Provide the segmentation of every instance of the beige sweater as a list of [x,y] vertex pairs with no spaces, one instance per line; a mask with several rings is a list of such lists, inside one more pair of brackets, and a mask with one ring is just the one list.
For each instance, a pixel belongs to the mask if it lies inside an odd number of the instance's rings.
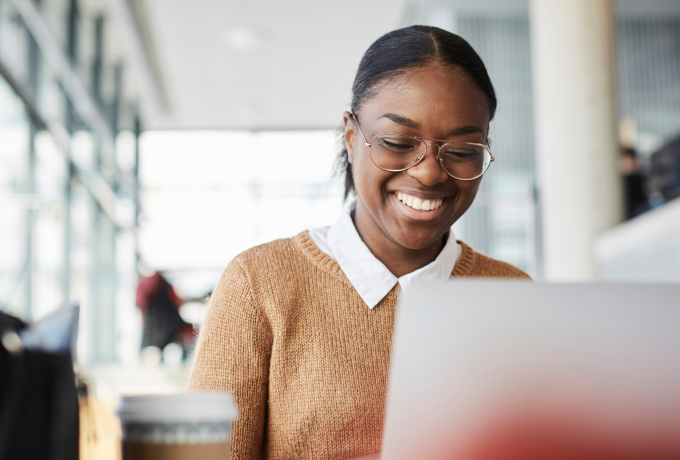
[[[227,390],[233,393],[240,412],[239,418],[232,426],[231,460],[263,459],[349,459],[381,451],[381,446],[390,354],[398,287],[394,288],[373,310],[368,308],[335,261],[316,246],[307,233],[303,232],[293,238],[279,240],[253,248],[236,257],[225,270],[211,298],[209,308],[199,338],[189,386],[191,390]],[[462,243],[463,252],[452,273],[452,277],[482,277],[529,278],[526,274],[511,265],[486,257]]]

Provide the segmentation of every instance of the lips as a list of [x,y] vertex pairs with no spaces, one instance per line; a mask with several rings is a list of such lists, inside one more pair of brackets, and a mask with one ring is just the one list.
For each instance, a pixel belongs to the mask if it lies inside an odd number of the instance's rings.
[[406,205],[413,209],[421,211],[429,211],[438,209],[443,203],[443,198],[437,199],[424,199],[410,195],[400,192],[396,192],[397,199]]

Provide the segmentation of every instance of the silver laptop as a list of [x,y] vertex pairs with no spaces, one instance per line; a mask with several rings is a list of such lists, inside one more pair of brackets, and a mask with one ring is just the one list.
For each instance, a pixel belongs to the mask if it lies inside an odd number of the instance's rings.
[[401,299],[396,321],[383,446],[381,460],[495,458],[489,449],[521,449],[522,437],[558,436],[549,442],[578,445],[592,441],[630,449],[666,446],[677,450],[680,443],[680,285],[542,284],[475,280],[413,286]]

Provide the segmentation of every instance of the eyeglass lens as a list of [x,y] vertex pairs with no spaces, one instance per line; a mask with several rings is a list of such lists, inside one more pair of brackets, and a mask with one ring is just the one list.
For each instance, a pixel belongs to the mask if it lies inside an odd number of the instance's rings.
[[[419,162],[419,158],[426,153],[427,146],[424,141],[413,137],[390,134],[378,134],[372,141],[370,151],[371,156],[376,165],[386,170],[402,170],[410,168]],[[488,149],[480,145],[456,142],[442,145],[439,151],[439,157],[444,168],[451,175],[460,179],[473,179],[483,174],[489,166],[491,159],[491,155]],[[436,144],[430,147],[437,149]]]

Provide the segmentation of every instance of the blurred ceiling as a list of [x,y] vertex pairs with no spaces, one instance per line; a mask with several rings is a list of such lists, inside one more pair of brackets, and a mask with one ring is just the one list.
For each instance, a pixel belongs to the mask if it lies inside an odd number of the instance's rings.
[[346,0],[342,2],[311,0],[276,1],[268,0],[143,0],[136,0],[133,7],[141,35],[155,67],[156,82],[167,101],[167,113],[146,120],[146,129],[310,129],[335,128],[341,124],[342,112],[346,109],[353,77],[363,52],[379,36],[405,24],[408,7],[407,0]]

